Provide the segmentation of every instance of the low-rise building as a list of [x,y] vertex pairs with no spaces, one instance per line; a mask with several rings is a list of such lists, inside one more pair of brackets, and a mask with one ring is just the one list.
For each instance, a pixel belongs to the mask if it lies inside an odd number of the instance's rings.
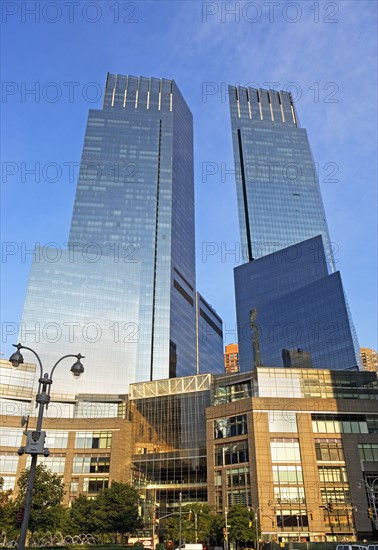
[[[196,502],[208,502],[224,517],[233,505],[240,504],[256,512],[262,540],[294,541],[372,539],[378,489],[378,443],[377,374],[373,372],[335,371],[306,368],[276,368],[260,367],[250,372],[218,375],[207,374],[133,384],[128,395],[79,395],[73,400],[50,403],[44,422],[50,456],[37,459],[63,478],[66,492],[64,503],[68,505],[80,492],[93,497],[113,480],[132,483],[140,493],[140,508],[147,530],[160,518],[159,529],[164,534],[164,517],[177,512],[180,506]],[[5,488],[15,488],[18,476],[28,463],[28,455],[19,456],[17,451],[24,441],[21,417],[30,414],[29,429],[35,426],[36,412],[32,391],[35,366],[27,363],[13,370],[9,362],[1,360],[2,370],[0,472]]]

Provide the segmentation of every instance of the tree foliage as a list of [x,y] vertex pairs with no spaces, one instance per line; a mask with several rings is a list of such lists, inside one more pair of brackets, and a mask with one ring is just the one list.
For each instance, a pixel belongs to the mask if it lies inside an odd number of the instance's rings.
[[91,533],[97,531],[97,526],[95,514],[95,500],[90,499],[81,493],[72,503],[69,512],[69,530],[72,534]]
[[[198,542],[215,544],[221,537],[222,528],[223,524],[219,517],[208,504],[202,503],[195,503],[182,507],[181,522],[181,540],[191,544],[196,541],[196,522],[197,524],[197,538]],[[180,529],[179,522],[179,515],[177,514],[168,518],[166,524],[167,534],[168,538],[179,541],[179,533]]]
[[[64,494],[63,479],[59,476],[52,472],[43,464],[37,465],[32,497],[32,503],[29,522],[29,528],[32,533],[49,531],[53,532],[64,525],[66,518],[66,510],[61,504]],[[30,468],[26,468],[21,474],[18,481],[18,494],[16,500],[16,508],[24,506],[26,492]]]
[[237,543],[235,544],[241,543],[245,547],[248,541],[254,541],[256,538],[256,524],[254,514],[255,513],[244,506],[240,505],[236,505],[229,509],[227,522],[229,526],[228,533],[229,531],[229,540]]
[[138,492],[129,484],[113,481],[110,487],[102,490],[98,495],[95,501],[96,506],[95,511],[96,522],[100,527],[102,532],[123,534],[132,532],[141,527],[141,522],[138,513]]
[[16,536],[18,531],[16,521],[17,508],[12,498],[13,490],[3,490],[4,480],[1,476],[0,479],[0,521],[1,531],[7,534],[7,536],[11,538]]
[[113,481],[110,487],[102,490],[98,494],[94,499],[90,499],[83,495],[79,495],[73,502],[69,511],[69,521],[71,533],[76,533],[113,534],[118,533],[123,534],[135,531],[137,529],[142,527],[140,519],[138,515],[138,492],[129,484]]

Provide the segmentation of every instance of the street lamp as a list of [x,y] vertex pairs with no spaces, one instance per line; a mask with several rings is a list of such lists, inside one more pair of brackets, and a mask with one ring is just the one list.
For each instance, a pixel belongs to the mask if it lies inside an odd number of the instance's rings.
[[19,349],[25,349],[30,351],[34,354],[38,361],[40,369],[40,374],[38,390],[36,397],[37,407],[39,404],[37,423],[35,431],[26,429],[27,442],[25,447],[20,447],[17,454],[21,455],[25,453],[31,454],[31,462],[26,492],[24,509],[18,542],[18,550],[24,550],[25,546],[31,508],[33,488],[35,479],[37,460],[38,455],[49,456],[49,449],[44,447],[46,432],[41,430],[45,405],[47,409],[50,399],[50,393],[53,373],[58,364],[64,359],[70,357],[74,357],[77,359],[70,369],[75,378],[79,378],[84,371],[84,368],[80,360],[84,357],[80,353],[77,355],[66,355],[60,358],[54,365],[50,374],[44,373],[42,363],[38,355],[34,350],[20,344],[12,345],[18,349],[11,356],[9,360],[15,368],[24,363],[24,359]]
[[228,535],[228,508],[226,505],[224,509],[225,523],[225,527],[223,531],[224,537],[224,550],[229,550]]
[[296,515],[297,526],[298,532],[298,542],[300,542],[301,536],[300,524],[299,519],[299,515]]
[[181,550],[182,542],[182,493],[180,490],[179,497],[179,549]]
[[256,549],[259,550],[259,545],[260,525],[260,513],[264,510],[260,507],[255,508],[251,507],[250,507],[249,509],[253,511],[255,520],[255,524],[256,544]]
[[378,516],[377,503],[375,493],[375,489],[374,487],[376,482],[378,482],[378,477],[373,478],[370,483],[366,479],[362,478],[361,480],[365,485],[368,491],[368,497],[369,507],[371,504],[373,515],[372,520],[374,529],[378,529]]

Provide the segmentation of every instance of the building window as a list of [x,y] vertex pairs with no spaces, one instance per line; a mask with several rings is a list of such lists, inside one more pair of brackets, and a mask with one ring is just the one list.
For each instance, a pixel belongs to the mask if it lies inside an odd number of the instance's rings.
[[273,467],[273,477],[274,483],[283,484],[303,484],[303,475],[301,466],[291,465],[278,465]]
[[376,416],[367,416],[367,421],[368,433],[373,433],[378,434],[378,417]]
[[358,447],[359,451],[360,459],[364,461],[378,461],[378,444],[370,443],[365,443],[363,444],[359,444]]
[[251,381],[246,381],[246,382],[224,386],[220,386],[216,387],[215,391],[214,400],[214,405],[232,402],[250,397],[252,397],[252,386]]
[[327,486],[320,489],[321,495],[321,500],[323,504],[327,504],[328,502],[344,504],[350,504],[351,500],[350,493],[348,489],[344,487],[331,487]]
[[244,467],[238,468],[227,469],[226,473],[227,479],[227,487],[238,487],[242,486],[244,487],[250,485],[250,474],[249,467]]
[[328,515],[328,513],[324,513],[324,523],[327,529],[334,528],[332,529],[346,530],[344,529],[352,530],[353,526],[352,515],[348,513],[344,510],[335,510],[332,514]]
[[301,462],[299,443],[298,439],[273,439],[270,444],[271,446],[271,452],[272,462]]
[[217,487],[221,487],[222,485],[222,473],[221,471],[217,471],[215,472],[214,481],[214,485]]
[[[64,474],[65,463],[66,459],[66,454],[55,454],[48,457],[42,457],[44,456],[39,457],[38,462],[43,464],[50,470],[54,473],[59,474]],[[28,457],[26,464],[28,468],[31,463],[31,457]]]
[[243,489],[229,491],[227,494],[227,498],[228,506],[231,507],[237,505],[241,505],[247,507],[252,505],[251,492],[243,488]]
[[247,434],[247,415],[243,414],[243,415],[220,419],[214,421],[214,435],[215,439],[237,436]]
[[7,476],[3,475],[5,476],[1,476],[3,480],[3,484],[1,489],[2,491],[13,490],[15,486],[15,482],[16,478],[15,476]]
[[74,418],[83,418],[87,419],[92,418],[111,418],[123,417],[124,415],[125,406],[124,403],[119,401],[115,402],[101,402],[83,401],[79,401],[75,407],[74,412]]
[[249,461],[248,445],[247,441],[243,441],[238,443],[234,445],[225,446],[217,445],[215,448],[215,462],[216,466],[223,466],[233,464],[237,464],[247,462]]
[[70,487],[69,491],[71,494],[78,493],[79,487],[79,482],[78,478],[73,478],[71,482],[70,483]]
[[107,488],[108,488],[109,483],[109,479],[107,478],[84,478],[83,485],[83,492],[88,493],[97,493],[101,490]]
[[299,509],[292,508],[288,509],[285,509],[280,509],[276,515],[277,527],[282,529],[287,528],[292,528],[297,532],[299,524],[301,531],[304,527],[308,527],[308,518],[306,514]]
[[316,439],[315,442],[316,457],[318,461],[344,461],[343,447],[341,440],[335,439]]
[[23,432],[22,429],[4,428],[2,428],[1,433],[1,446],[6,447],[18,447],[21,445],[22,435]]
[[7,454],[0,455],[0,472],[9,473],[16,473],[18,465],[19,456],[16,454],[10,454],[5,453]]
[[344,415],[322,414],[318,415],[313,413],[312,418],[313,433],[371,433],[370,430],[374,429],[373,422],[375,422],[373,418],[369,419],[369,429],[367,420],[364,415]]
[[269,424],[269,432],[298,432],[297,425],[296,414],[290,411],[279,411],[273,410],[269,412],[268,420]]
[[319,466],[318,469],[319,478],[320,482],[327,484],[336,483],[347,483],[348,479],[347,478],[346,468],[343,466],[338,467],[330,466]]
[[48,431],[46,435],[46,443],[47,447],[52,448],[66,449],[67,448],[68,436],[68,432],[66,431]]
[[295,503],[293,504],[305,503],[305,498],[304,487],[275,486],[274,489],[274,497],[277,504],[290,504]]
[[112,442],[112,432],[79,432],[76,434],[75,447],[79,448],[100,449],[111,448]]
[[73,473],[108,473],[110,468],[110,457],[105,457],[101,456],[97,457],[92,457],[84,456],[80,457],[76,456],[73,462]]

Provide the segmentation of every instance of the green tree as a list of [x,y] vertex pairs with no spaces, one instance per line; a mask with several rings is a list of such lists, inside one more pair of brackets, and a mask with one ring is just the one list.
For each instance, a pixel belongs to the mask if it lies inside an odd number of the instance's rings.
[[[32,503],[29,524],[29,528],[32,533],[49,531],[53,532],[60,528],[64,525],[66,518],[66,509],[60,504],[64,495],[63,481],[61,477],[51,471],[43,464],[37,465],[32,497]],[[26,468],[21,474],[18,481],[18,486],[19,492],[16,499],[16,506],[20,507],[24,506],[27,485],[30,469]]]
[[229,526],[229,540],[235,542],[237,547],[242,543],[242,546],[247,546],[247,541],[254,541],[256,538],[256,524],[253,511],[251,511],[243,505],[236,505],[229,510],[227,522]]
[[132,532],[141,527],[141,521],[138,515],[138,492],[129,484],[113,481],[110,487],[102,490],[97,496],[95,500],[95,508],[94,513],[99,532],[108,533],[119,533],[123,534]]
[[[181,521],[182,533],[182,541],[189,543],[194,543],[196,539],[196,524],[197,526],[197,538],[198,542],[206,543],[209,542],[214,543],[219,537],[219,532],[222,528],[217,515],[209,505],[205,503],[194,503],[182,507],[182,517]],[[167,536],[173,540],[179,541],[179,515],[168,517],[166,524]]]
[[96,519],[96,504],[95,500],[87,498],[85,495],[81,494],[72,502],[69,512],[69,529],[72,534],[94,533],[99,531]]
[[210,527],[209,536],[211,546],[223,546],[223,528],[225,527],[224,516],[221,514],[212,513],[212,522]]
[[18,532],[18,527],[16,523],[17,509],[15,504],[12,498],[13,491],[11,489],[7,490],[3,490],[4,483],[4,479],[0,476],[0,525],[1,533],[5,533],[8,539],[16,537]]

